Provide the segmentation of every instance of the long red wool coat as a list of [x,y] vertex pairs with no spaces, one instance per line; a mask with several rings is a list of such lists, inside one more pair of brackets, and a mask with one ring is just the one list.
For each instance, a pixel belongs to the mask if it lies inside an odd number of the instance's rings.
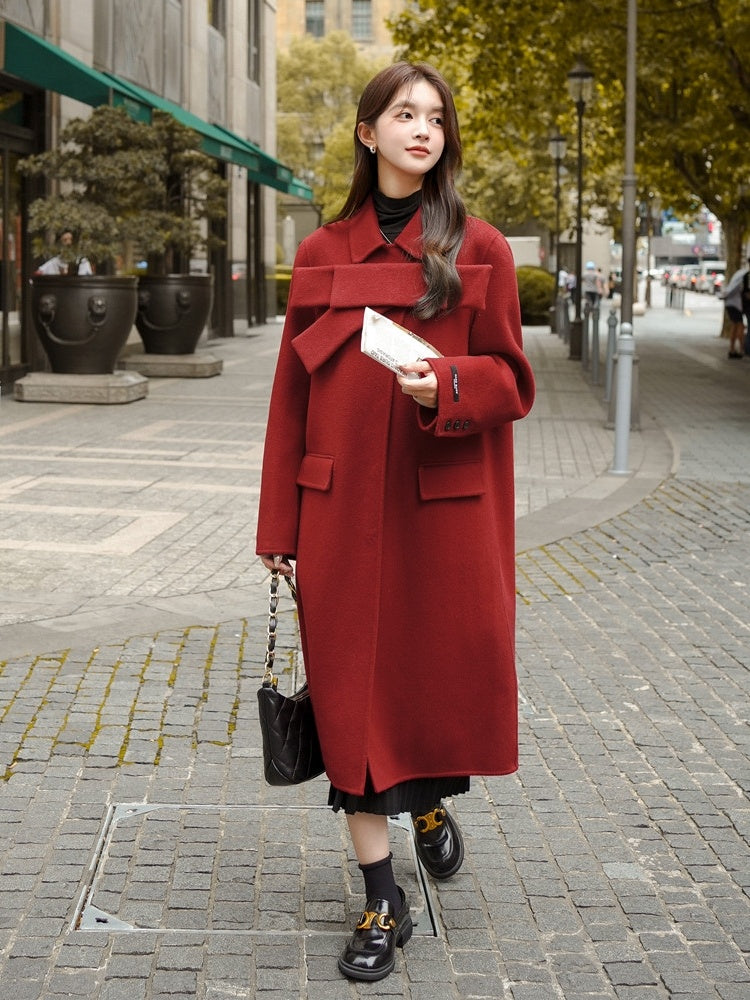
[[[517,768],[517,688],[515,670],[514,494],[512,422],[528,413],[534,396],[533,374],[522,351],[520,315],[513,259],[505,239],[492,227],[471,217],[457,264],[464,288],[460,306],[447,315],[421,322],[409,311],[424,290],[420,257],[421,211],[417,212],[393,246],[383,241],[371,200],[353,218],[321,228],[301,243],[296,260],[268,418],[256,552],[295,555],[305,664],[328,776],[338,789],[361,795],[368,769],[376,792],[412,778],[510,773]],[[392,373],[359,351],[364,306],[379,310],[433,344],[444,356],[430,361],[439,382],[437,409],[423,408],[402,392]]]

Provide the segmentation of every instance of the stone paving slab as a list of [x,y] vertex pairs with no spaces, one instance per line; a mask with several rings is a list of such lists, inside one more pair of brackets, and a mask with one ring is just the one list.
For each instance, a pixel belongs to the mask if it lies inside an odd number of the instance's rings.
[[[279,941],[314,934],[346,935],[364,907],[356,864],[341,826],[333,839],[328,806],[179,804],[148,803],[111,803],[105,815],[93,865],[72,920],[70,929],[127,933],[195,931],[199,934],[275,935]],[[440,936],[431,889],[417,866],[409,817],[390,820],[394,862],[401,872],[402,886],[410,899],[415,935]],[[328,787],[323,777],[318,781],[321,803],[325,802]]]
[[[106,430],[81,406],[51,424],[47,406],[2,406],[0,433],[0,523],[18,539],[28,513],[13,504],[89,509],[92,539],[111,537],[149,512],[184,515],[117,562],[110,556],[6,548],[0,576],[6,617],[0,636],[21,651],[0,655],[0,982],[16,1000],[169,998],[309,1000],[380,996],[522,1000],[744,1000],[750,993],[750,834],[748,566],[750,562],[750,362],[729,363],[716,336],[717,304],[694,297],[689,314],[656,312],[638,321],[643,429],[633,445],[634,473],[613,487],[606,472],[611,458],[600,387],[591,387],[553,334],[530,330],[527,349],[540,375],[540,403],[519,438],[519,538],[530,518],[518,559],[521,770],[514,777],[478,779],[452,804],[467,838],[466,864],[454,880],[430,886],[438,935],[414,935],[387,981],[358,985],[339,978],[334,962],[360,900],[341,819],[324,808],[325,778],[295,789],[272,789],[261,781],[256,697],[265,640],[265,581],[251,563],[252,498],[237,488],[257,486],[257,456],[275,331],[226,348],[224,376],[201,384],[157,383],[139,407],[107,409]],[[193,926],[155,930],[73,929],[87,901],[133,925],[134,910],[163,924],[165,909]],[[119,825],[117,838],[103,840],[107,815],[129,802],[174,807]],[[274,856],[265,859],[258,817],[305,816],[305,830],[276,830]],[[398,877],[417,887],[413,857],[397,837]],[[222,587],[209,587],[216,548],[230,573]],[[297,660],[289,644],[283,681],[293,686]],[[180,577],[169,572],[189,551],[196,560]],[[145,415],[123,424],[123,410]],[[233,382],[220,399],[212,387]],[[262,927],[261,914],[284,926]]]
[[126,371],[135,371],[146,377],[195,378],[206,378],[221,374],[224,362],[207,351],[201,350],[192,354],[168,355],[151,354],[141,351],[132,351],[122,356],[118,362],[119,367]]
[[33,403],[118,405],[130,403],[145,398],[148,392],[148,379],[137,373],[116,370],[113,374],[62,374],[47,372],[31,372],[14,383],[14,400],[21,402]]

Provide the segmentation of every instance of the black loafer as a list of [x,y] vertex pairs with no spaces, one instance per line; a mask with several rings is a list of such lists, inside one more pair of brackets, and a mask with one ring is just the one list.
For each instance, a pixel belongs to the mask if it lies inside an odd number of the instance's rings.
[[461,867],[464,857],[464,846],[461,832],[456,822],[442,805],[424,815],[413,818],[416,851],[420,862],[427,872],[437,879],[447,879],[456,873]]
[[369,900],[352,937],[343,951],[338,961],[338,968],[347,977],[358,980],[375,981],[387,977],[395,967],[395,947],[403,947],[412,935],[413,926],[404,892],[399,888],[402,906],[396,915],[390,903],[382,898]]

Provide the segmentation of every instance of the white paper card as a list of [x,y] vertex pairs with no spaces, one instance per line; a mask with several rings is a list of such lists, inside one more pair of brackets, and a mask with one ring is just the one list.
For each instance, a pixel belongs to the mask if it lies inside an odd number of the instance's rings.
[[400,366],[425,358],[441,356],[439,352],[427,342],[385,316],[365,306],[361,342],[362,352],[396,373],[401,375]]

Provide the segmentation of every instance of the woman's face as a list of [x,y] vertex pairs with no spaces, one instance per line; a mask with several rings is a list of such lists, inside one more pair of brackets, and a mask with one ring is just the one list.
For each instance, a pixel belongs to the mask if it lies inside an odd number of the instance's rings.
[[425,175],[437,163],[444,149],[443,115],[444,109],[439,92],[423,78],[400,90],[372,127],[360,122],[358,129],[359,138],[368,147],[376,145],[378,161],[378,187],[383,194],[395,198],[404,197],[420,189]]

